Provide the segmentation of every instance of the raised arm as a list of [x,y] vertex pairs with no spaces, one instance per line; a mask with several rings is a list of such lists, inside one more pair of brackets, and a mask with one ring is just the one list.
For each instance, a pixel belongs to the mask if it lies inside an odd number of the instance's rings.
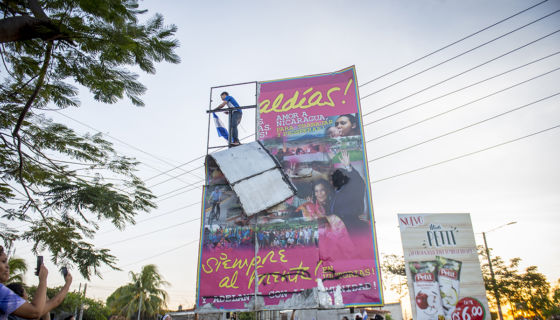
[[55,308],[61,304],[64,300],[69,290],[69,288],[72,282],[72,277],[70,273],[69,272],[66,276],[65,280],[65,284],[61,290],[52,298],[47,301],[46,300],[45,308],[43,314],[48,313]]
[[48,272],[47,268],[42,264],[40,268],[39,275],[39,283],[35,294],[31,303],[27,302],[23,304],[17,309],[11,314],[13,314],[20,317],[30,319],[35,319],[39,317],[44,314],[46,299],[47,280]]

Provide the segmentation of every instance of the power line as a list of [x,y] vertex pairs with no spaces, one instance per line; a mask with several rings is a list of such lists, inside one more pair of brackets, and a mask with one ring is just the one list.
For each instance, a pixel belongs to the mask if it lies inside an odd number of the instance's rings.
[[198,239],[196,239],[189,242],[185,243],[173,248],[159,253],[137,261],[121,266],[121,268],[124,268],[141,262],[166,254],[187,246],[191,244],[196,243],[200,240]]
[[[206,180],[203,179],[198,181],[197,181],[190,184],[173,190],[165,193],[158,196],[158,200],[157,202],[160,202],[172,197],[176,196],[177,194],[171,196],[163,199],[159,199],[161,197],[171,194],[180,190],[182,190],[189,187],[194,186],[194,188],[188,190],[193,190],[201,187],[203,185],[195,185],[198,183],[202,183]],[[183,191],[182,193],[178,193],[180,194],[184,193]]]
[[560,32],[560,29],[557,30],[537,39],[527,43],[521,46],[507,52],[484,62],[480,64],[461,72],[450,77],[446,79],[424,88],[411,94],[387,104],[377,108],[364,114],[363,117],[386,108],[398,102],[402,101],[420,93],[439,85],[478,68],[503,57],[519,50]]
[[[197,160],[205,157],[207,155],[203,155],[198,157],[180,165],[174,167],[164,172],[151,177],[143,181],[147,181],[160,176],[176,169],[184,166]],[[170,178],[163,181],[159,183],[149,186],[150,188],[154,186],[158,185],[173,179],[176,177],[182,176],[188,172],[196,170],[204,167],[204,165],[202,165],[184,172],[180,174],[175,176],[171,176]],[[239,140],[243,141],[255,135],[256,134],[252,134],[241,139]],[[227,147],[222,147],[211,153],[215,153]]]
[[489,147],[472,152],[442,161],[422,167],[412,170],[398,174],[388,177],[372,181],[372,183],[377,183],[398,177],[433,167],[453,161],[470,156],[486,151],[505,145],[511,143],[525,139],[554,129],[560,128],[560,124],[537,132],[536,132],[511,140]]
[[440,96],[436,97],[415,105],[411,107],[404,109],[394,113],[377,119],[364,124],[364,126],[370,125],[405,112],[416,108],[426,104],[440,99],[450,95],[472,87],[504,75],[535,63],[546,59],[556,55],[560,53],[560,51],[558,51],[543,57],[524,64],[501,73],[487,78],[473,83],[464,87],[454,90]]
[[193,222],[197,220],[200,220],[200,218],[195,218],[189,220],[166,227],[155,230],[135,236],[129,238],[123,239],[113,242],[102,245],[99,246],[104,247],[113,245],[132,240],[139,238],[156,233],[167,230],[186,224]]
[[[166,160],[159,157],[144,150],[130,144],[118,138],[117,138],[105,133],[103,133],[106,136],[137,151],[147,155],[164,163],[171,166],[175,165],[171,163]],[[103,132],[79,120],[73,118],[65,114],[55,110],[53,111],[57,113],[60,115],[80,124],[86,127],[96,131],[100,133],[101,133]],[[150,165],[149,165],[144,162],[141,162],[145,165],[157,171],[162,171]],[[199,179],[201,178],[193,174],[192,175]]]
[[373,159],[367,162],[371,162],[379,160],[384,158],[416,147],[441,138],[461,131],[475,126],[489,121],[508,114],[536,104],[554,97],[560,94],[560,92],[553,94],[544,98],[531,102],[510,110],[504,112],[477,122],[471,124],[466,126],[446,133],[430,139],[421,142],[399,150],[395,151]]
[[184,194],[197,189],[201,188],[204,185],[197,185],[199,186],[194,186],[194,187],[188,190],[183,191],[173,195],[167,197],[162,199],[159,199],[157,202],[159,203],[182,194]]
[[[178,246],[162,252],[156,254],[124,265],[123,265],[118,268],[123,268],[128,267],[147,260],[175,251],[181,248],[197,242],[200,240],[196,239],[189,242],[185,243],[184,243]],[[122,270],[109,269],[109,270],[104,271],[105,274],[111,272],[120,271],[124,271]]]
[[556,71],[560,69],[560,67],[547,72],[543,73],[531,78],[515,84],[474,100],[472,100],[466,103],[445,111],[419,121],[415,122],[411,124],[389,132],[373,138],[366,141],[368,143],[390,135],[404,130],[425,122],[446,114],[459,109],[488,98],[495,95],[506,91],[546,75]]
[[[406,64],[392,71],[365,83],[359,86],[361,87],[366,85],[389,74],[421,60],[435,53],[443,50],[453,45],[473,36],[529,10],[546,2],[548,0],[545,0],[519,12],[478,31],[470,35],[432,52],[431,53]],[[560,9],[551,13],[513,30],[483,44],[471,49],[445,61],[414,75],[399,81],[399,83],[411,78],[416,75],[434,68],[440,65],[481,47],[519,30],[526,27],[560,11]],[[433,87],[460,75],[473,70],[481,66],[504,56],[545,38],[559,31],[559,30],[543,37],[495,58],[462,73],[458,74],[439,83],[415,93],[413,95]],[[203,155],[171,169],[165,172],[165,173],[181,167],[205,156]],[[171,177],[157,184],[150,186],[151,187],[162,184],[177,177],[181,176],[187,173],[187,172]],[[365,116],[388,106],[387,105],[367,113],[363,115]],[[410,95],[406,97],[393,102],[392,104],[396,103],[412,96]],[[144,180],[147,181],[163,174],[162,173]],[[361,101],[366,98],[372,94],[360,98]],[[201,166],[191,170],[195,170],[204,167]]]
[[[523,48],[552,35],[560,31],[560,29],[558,30],[510,51],[467,70],[453,76],[428,87],[407,96],[364,114],[366,116],[374,112],[378,111],[403,100],[434,87],[459,76],[505,56]],[[184,172],[178,175],[171,176],[167,179],[153,185],[149,186],[151,188],[177,178],[205,166],[203,165],[187,171],[183,170]],[[150,180],[161,175],[166,174],[171,171],[193,162],[204,157],[204,154],[183,164],[173,167],[173,168],[147,179],[144,181]],[[558,10],[527,24],[486,43],[487,44],[508,34],[516,31],[560,11]],[[184,187],[169,192],[159,196],[160,197],[166,195],[193,185],[194,184],[198,182],[191,183]],[[467,52],[471,51],[482,46],[483,45],[473,48]],[[426,71],[435,67],[433,66],[423,71]],[[367,126],[373,122],[369,122],[363,126]],[[465,52],[451,59],[455,58],[466,53],[466,52]],[[366,96],[359,99],[362,100],[368,97]],[[437,66],[443,64],[441,63],[436,66]],[[374,122],[380,121],[379,119]],[[245,138],[253,136],[251,135]],[[457,90],[456,92],[461,90]]]
[[[189,171],[181,173],[177,175],[171,176],[169,178],[162,181],[149,186],[148,188],[152,188],[154,187],[178,178],[179,177],[184,175],[191,171],[197,170],[203,168],[204,166],[204,165],[194,168],[189,170]],[[191,185],[193,184],[188,184],[187,187]],[[196,183],[198,182],[193,182]]]
[[[164,216],[180,211],[180,210],[188,208],[201,203],[198,201],[185,206],[180,207],[155,216],[151,216],[145,219],[136,221],[134,225],[132,226],[135,226],[144,222]],[[117,229],[113,229],[115,230],[104,231],[106,232],[96,233],[99,235],[110,233],[116,231],[121,231]]]
[[510,19],[532,9],[548,1],[549,0],[545,0],[538,3],[530,7],[516,13],[508,17],[486,27],[468,35],[468,36],[462,38],[447,45],[429,53],[423,56],[401,66],[364,83],[358,86],[362,87],[370,83],[380,79],[386,76],[402,69],[406,67],[422,60],[432,55],[450,47],[484,31],[485,31]]
[[[151,177],[144,179],[144,182],[146,182],[160,176],[168,173],[172,171],[182,167],[195,161],[201,159],[205,157],[205,155],[202,155],[187,162],[173,167],[174,168],[169,169]],[[199,168],[201,167],[196,167]]]
[[412,75],[402,79],[382,88],[375,91],[362,97],[361,96],[361,100],[365,99],[371,96],[394,86],[412,78],[428,71],[444,64],[455,59],[473,51],[493,42],[513,33],[550,16],[559,12],[560,12],[560,9],[553,12],[535,20],[529,23],[515,29],[499,36],[482,44],[472,48],[444,61],[432,66],[427,68]]
[[[373,162],[392,155],[408,150],[421,145],[441,138],[467,129],[475,126],[489,121],[508,114],[522,109],[552,98],[556,96],[560,95],[560,92],[548,96],[540,99],[509,110],[496,115],[474,123],[464,127],[457,129],[436,137],[429,139],[408,147],[385,155],[371,160],[368,162]],[[161,231],[171,227],[168,227],[163,229],[141,235],[141,236]],[[129,239],[123,240],[125,241],[137,238],[138,237],[134,237]],[[553,70],[554,71],[560,69],[560,67]],[[409,172],[403,173],[404,174],[411,173]],[[198,220],[198,218],[194,220]],[[445,163],[446,161],[442,162]]]
[[[527,135],[501,143],[485,148],[472,152],[455,157],[442,161],[412,170],[388,177],[372,181],[372,183],[376,183],[384,181],[398,177],[408,174],[416,172],[443,164],[463,158],[477,154],[486,151],[508,144],[528,138],[554,129],[560,128],[560,124],[546,129],[531,133]],[[128,264],[120,267],[122,268],[168,253],[174,251],[191,244],[195,243],[199,241],[199,239],[195,239],[187,243],[185,243],[179,246],[159,253],[151,256]],[[162,230],[158,230],[158,232]]]

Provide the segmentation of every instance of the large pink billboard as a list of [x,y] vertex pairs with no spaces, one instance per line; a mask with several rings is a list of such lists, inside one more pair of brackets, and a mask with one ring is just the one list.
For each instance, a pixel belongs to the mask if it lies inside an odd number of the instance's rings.
[[354,66],[337,72],[280,80],[260,82],[258,88],[258,139],[276,159],[297,190],[295,197],[249,219],[243,212],[235,195],[225,182],[219,169],[207,165],[207,185],[204,196],[202,236],[199,261],[197,310],[238,310],[312,308],[331,308],[379,305],[383,303],[369,179],[363,136],[359,97]]

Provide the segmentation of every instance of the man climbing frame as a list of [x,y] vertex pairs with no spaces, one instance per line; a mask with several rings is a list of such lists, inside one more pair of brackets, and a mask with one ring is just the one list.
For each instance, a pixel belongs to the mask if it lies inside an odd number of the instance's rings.
[[[230,136],[229,139],[229,144],[233,146],[237,146],[241,144],[238,138],[238,131],[237,127],[241,121],[242,113],[241,109],[236,109],[238,110],[233,110],[230,116],[229,127]],[[240,106],[234,98],[227,93],[229,92],[223,91],[220,96],[223,101],[215,110],[221,109],[227,105],[229,109],[230,108],[240,108]]]

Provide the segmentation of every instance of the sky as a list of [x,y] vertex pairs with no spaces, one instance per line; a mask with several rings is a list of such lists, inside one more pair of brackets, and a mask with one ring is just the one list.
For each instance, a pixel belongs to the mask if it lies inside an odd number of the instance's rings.
[[[94,242],[97,246],[109,248],[118,259],[122,271],[103,269],[103,279],[95,278],[88,282],[87,296],[103,299],[130,279],[128,271],[138,272],[145,264],[155,263],[168,283],[169,308],[190,307],[195,303],[201,188],[193,188],[204,175],[202,155],[206,154],[208,116],[204,111],[219,104],[218,91],[209,102],[211,86],[276,79],[336,71],[352,65],[356,66],[361,102],[367,150],[378,244],[381,254],[402,254],[397,213],[470,213],[477,243],[482,244],[481,233],[514,221],[518,223],[489,232],[486,237],[493,253],[507,259],[522,257],[521,267],[536,265],[551,283],[560,278],[560,170],[560,128],[529,135],[560,125],[560,96],[549,97],[559,92],[560,53],[452,94],[448,93],[560,51],[560,32],[535,41],[560,29],[560,13],[556,13],[516,31],[512,31],[560,9],[560,1],[551,0],[395,72],[391,71],[540,2],[532,0],[414,1],[161,1],[147,0],[140,2],[149,17],[159,11],[167,24],[176,24],[180,47],[176,52],[182,60],[180,64],[159,63],[155,75],[140,74],[140,80],[149,89],[143,97],[146,107],[136,107],[126,100],[110,105],[95,102],[88,90],[80,88],[81,107],[46,114],[80,132],[102,132],[118,151],[140,161],[138,174],[158,197],[158,208],[137,217],[138,224],[119,231],[104,223]],[[242,105],[254,104],[254,86],[250,85],[229,90]],[[241,138],[254,133],[254,115],[245,112],[240,128]],[[35,265],[27,244],[19,244],[15,255],[25,258],[30,266]],[[382,158],[386,155],[459,129],[452,134]],[[74,272],[73,290],[87,282]],[[211,145],[219,143],[215,130],[210,127]],[[63,283],[51,273],[49,286]],[[26,282],[33,284],[36,278],[29,271]],[[423,121],[438,114],[460,106],[457,110]],[[398,130],[420,121],[417,125]]]

